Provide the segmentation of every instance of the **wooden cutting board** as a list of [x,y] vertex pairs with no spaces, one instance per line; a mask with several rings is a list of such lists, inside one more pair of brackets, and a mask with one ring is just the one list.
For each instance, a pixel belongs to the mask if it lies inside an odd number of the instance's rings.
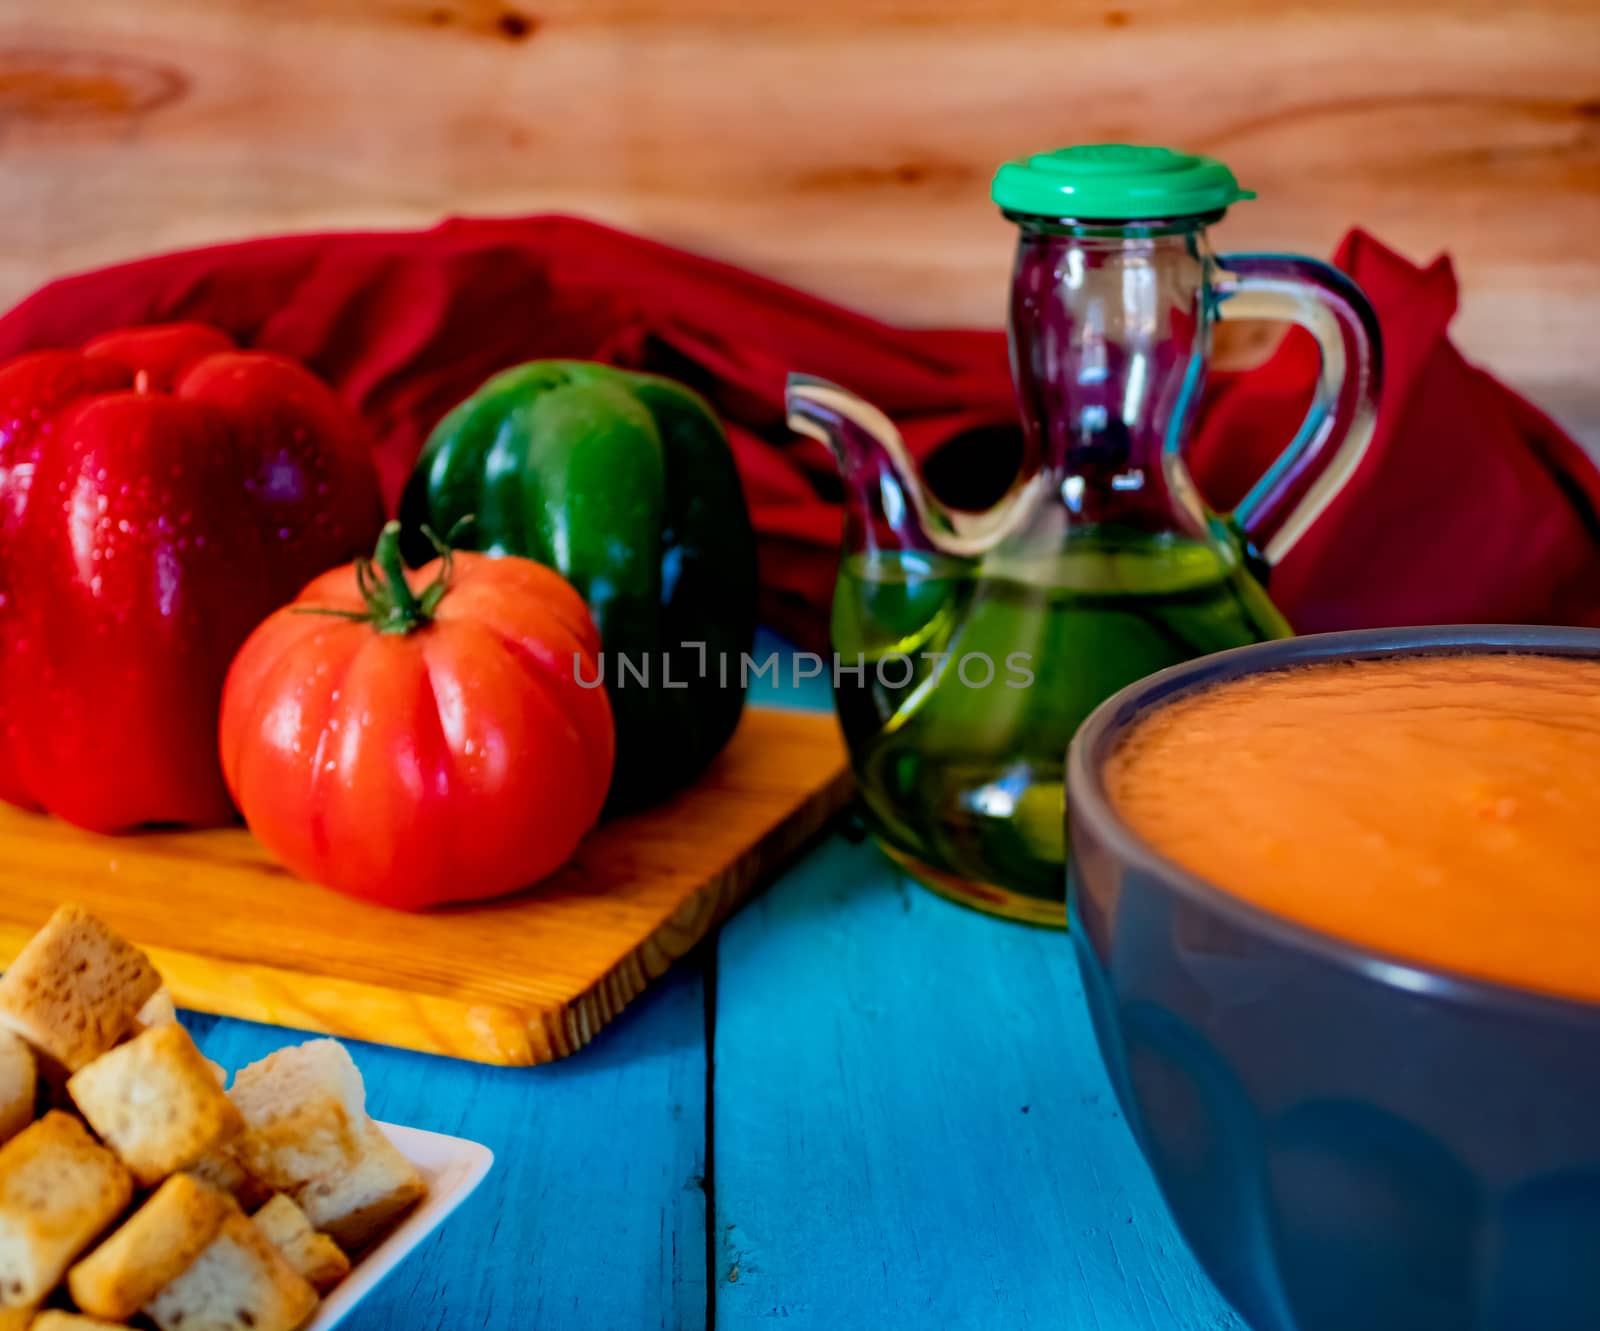
[[62,900],[76,900],[148,950],[182,1007],[496,1064],[528,1066],[575,1052],[820,830],[849,797],[850,783],[842,741],[832,715],[751,708],[725,750],[696,785],[654,809],[608,822],[589,836],[570,865],[534,890],[496,903],[408,915],[352,900],[296,879],[274,863],[243,828],[98,837],[52,819],[0,806],[0,964],[6,964]]

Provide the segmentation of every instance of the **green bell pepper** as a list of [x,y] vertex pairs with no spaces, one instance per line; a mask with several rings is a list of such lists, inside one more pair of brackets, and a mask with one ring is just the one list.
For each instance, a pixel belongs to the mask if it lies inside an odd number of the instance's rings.
[[403,496],[401,514],[414,556],[431,557],[421,526],[445,533],[469,515],[460,544],[466,549],[531,558],[561,572],[585,598],[602,636],[605,680],[617,725],[618,757],[608,807],[616,811],[649,803],[692,781],[731,736],[744,706],[742,657],[753,645],[757,580],[754,535],[732,455],[720,425],[702,398],[674,381],[588,362],[536,361],[502,372],[449,413],[431,433]]

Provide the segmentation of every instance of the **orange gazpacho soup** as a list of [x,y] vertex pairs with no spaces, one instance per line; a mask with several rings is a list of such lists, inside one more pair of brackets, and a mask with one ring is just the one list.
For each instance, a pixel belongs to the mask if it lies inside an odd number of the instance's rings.
[[1600,1002],[1600,661],[1525,654],[1414,655],[1310,664],[1231,681],[1156,709],[1134,727],[1109,760],[1106,785],[1117,812],[1150,846],[1220,889],[1316,930],[1407,959],[1528,989]]

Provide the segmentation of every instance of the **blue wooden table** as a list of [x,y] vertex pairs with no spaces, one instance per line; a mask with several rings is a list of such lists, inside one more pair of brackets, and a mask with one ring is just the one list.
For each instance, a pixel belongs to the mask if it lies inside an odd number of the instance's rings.
[[[1117,1108],[1095,1047],[1067,937],[985,918],[924,892],[847,827],[812,851],[573,1059],[539,1069],[497,1069],[372,1046],[352,1046],[378,1117],[486,1142],[496,1154],[496,1168],[468,1204],[345,1325],[352,1331],[579,1328],[612,1331],[783,1326],[821,1331],[1036,1327],[1075,1331],[1243,1331],[1179,1239]],[[285,1042],[282,1030],[187,1015],[208,1054],[232,1069]],[[761,702],[827,706],[824,687],[768,693]]]

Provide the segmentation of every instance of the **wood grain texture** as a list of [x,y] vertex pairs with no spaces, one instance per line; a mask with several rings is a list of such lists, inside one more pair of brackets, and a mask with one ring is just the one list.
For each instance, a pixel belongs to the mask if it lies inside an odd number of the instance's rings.
[[1166,0],[864,0],[285,0],[73,0],[71,6],[0,0],[0,162],[8,186],[0,301],[17,297],[49,275],[159,249],[284,229],[423,224],[449,213],[581,212],[721,256],[899,321],[999,324],[1012,234],[987,201],[987,178],[1000,159],[1064,142],[1111,139],[1165,141],[1224,156],[1260,195],[1219,228],[1220,246],[1327,252],[1350,223],[1365,225],[1420,260],[1449,249],[1463,277],[1462,345],[1592,438],[1600,436],[1600,384],[1591,373],[1589,347],[1600,286],[1600,18],[1593,0],[1357,0],[1332,6]]
[[1059,1328],[1063,1331],[1244,1331],[1178,1237],[1117,1107],[1095,1043],[1069,942],[1064,936],[997,921],[949,904],[898,875],[871,844],[850,845],[835,837],[721,932],[714,1052],[712,1175],[715,1181],[713,1292],[717,1328],[745,1328],[777,1321],[798,1331],[863,1326],[898,1331],[938,1327]]
[[491,1063],[522,1065],[546,1062],[577,1050],[820,830],[849,794],[843,746],[832,716],[750,708],[730,744],[695,786],[655,809],[606,823],[585,840],[573,862],[539,888],[505,901],[423,914],[402,914],[345,898],[295,879],[274,864],[243,829],[96,837],[40,816],[0,810],[0,962],[8,962],[62,899],[78,900],[149,951],[182,1006]]

